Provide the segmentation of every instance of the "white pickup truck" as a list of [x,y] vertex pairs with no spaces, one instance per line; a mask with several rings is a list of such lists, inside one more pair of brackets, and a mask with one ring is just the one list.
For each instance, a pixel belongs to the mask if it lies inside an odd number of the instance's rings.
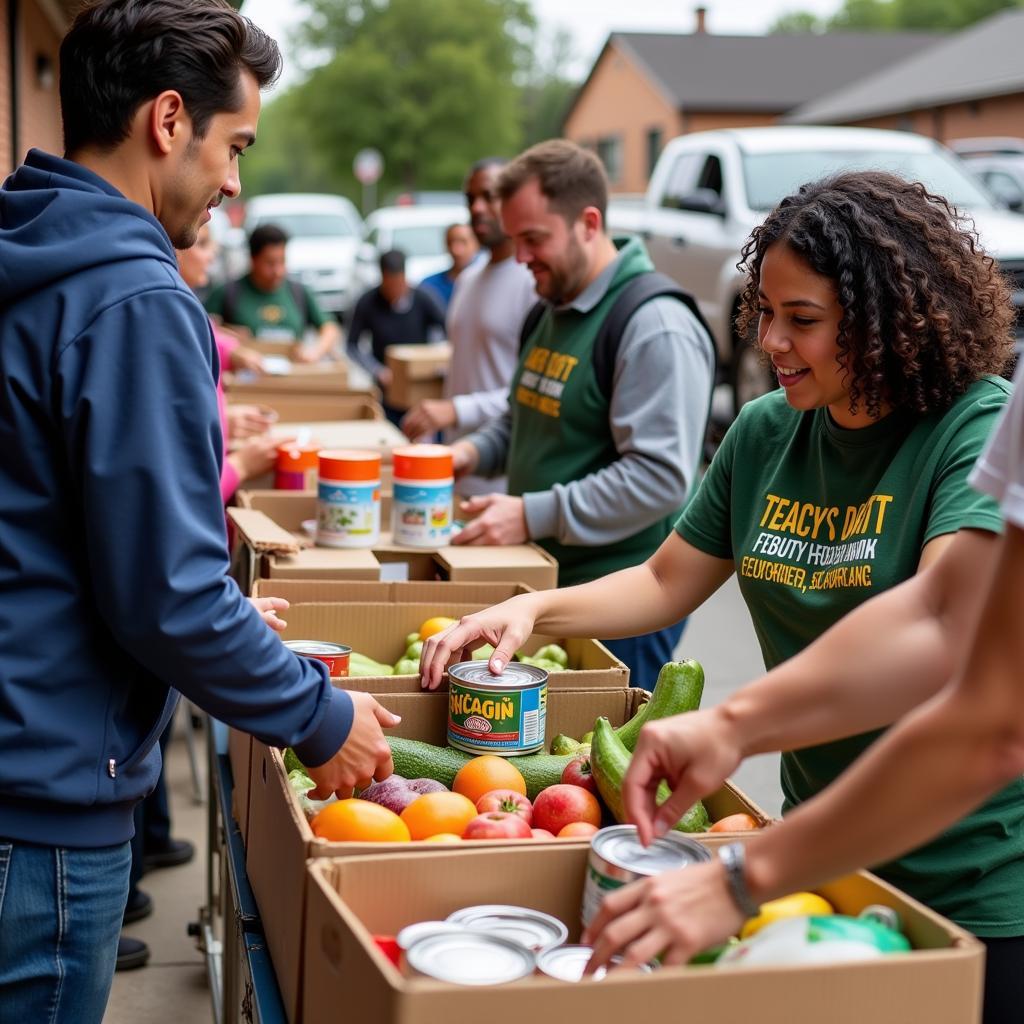
[[[924,183],[973,218],[983,245],[1015,283],[1014,304],[1024,308],[1024,216],[1002,209],[956,157],[934,141],[908,133],[854,128],[776,127],[697,132],[671,140],[660,155],[644,199],[609,203],[608,226],[613,233],[635,233],[644,239],[656,267],[677,281],[696,298],[714,334],[736,407],[775,386],[748,339],[739,338],[734,324],[743,278],[737,268],[742,243],[778,202],[802,184],[840,170],[884,169]],[[1018,318],[1018,333],[1024,325],[1024,316]]]

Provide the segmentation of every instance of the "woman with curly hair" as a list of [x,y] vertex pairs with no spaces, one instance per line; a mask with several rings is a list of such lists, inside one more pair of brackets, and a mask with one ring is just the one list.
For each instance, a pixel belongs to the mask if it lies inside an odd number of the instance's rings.
[[[841,173],[806,186],[780,203],[744,246],[742,267],[748,274],[740,326],[757,324],[758,343],[775,370],[781,389],[743,407],[672,535],[648,562],[583,586],[525,595],[469,617],[426,644],[423,656],[423,683],[436,687],[449,658],[486,640],[496,646],[490,665],[498,671],[530,634],[620,636],[646,632],[690,614],[735,572],[769,669],[794,656],[850,611],[933,563],[959,531],[975,531],[992,543],[1002,527],[998,505],[969,486],[966,479],[1011,391],[999,374],[1012,354],[1012,308],[1006,283],[947,201],[889,173]],[[983,937],[1024,936],[1024,790],[1018,781],[935,841],[879,869],[884,877]],[[879,736],[876,730],[834,741],[860,705],[874,726],[890,723],[936,691],[909,677],[903,692],[878,694],[868,680],[843,703],[828,691],[828,681],[789,702],[760,700],[756,724],[783,754],[782,782],[788,810],[828,785]],[[710,711],[682,717],[698,728]]]

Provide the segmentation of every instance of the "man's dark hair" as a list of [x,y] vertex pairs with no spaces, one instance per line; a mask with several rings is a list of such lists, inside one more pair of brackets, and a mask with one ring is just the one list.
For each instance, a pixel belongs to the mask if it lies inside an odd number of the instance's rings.
[[507,158],[496,156],[489,156],[477,160],[469,169],[466,176],[467,180],[475,174],[480,171],[494,167],[502,168],[508,164]]
[[394,274],[405,273],[406,265],[406,258],[403,251],[396,249],[385,251],[380,257],[379,263],[382,274]]
[[268,223],[259,226],[253,230],[249,238],[249,249],[251,258],[255,258],[265,249],[272,246],[286,245],[290,238],[285,231],[275,224]]
[[281,72],[281,56],[276,43],[248,19],[241,16],[223,0],[95,0],[79,13],[60,48],[60,87],[65,151],[70,155],[89,145],[109,151],[125,140],[139,107],[167,89],[180,93],[197,139],[204,138],[214,114],[240,110],[244,100],[239,76],[244,70],[252,74],[261,89],[271,84]]
[[552,139],[537,144],[525,151],[505,166],[498,179],[498,192],[504,202],[532,179],[537,179],[541,193],[548,199],[550,208],[561,215],[571,225],[588,206],[597,208],[604,223],[608,199],[608,181],[603,167],[596,155],[565,139]]

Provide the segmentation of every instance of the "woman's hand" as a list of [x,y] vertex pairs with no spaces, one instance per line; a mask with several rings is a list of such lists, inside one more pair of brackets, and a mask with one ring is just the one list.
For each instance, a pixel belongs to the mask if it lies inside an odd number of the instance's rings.
[[268,626],[277,632],[283,632],[287,627],[287,623],[279,617],[277,613],[286,611],[289,606],[289,602],[283,598],[270,597],[266,598],[248,598],[259,613],[261,617]]
[[228,405],[227,409],[228,429],[229,440],[243,440],[249,437],[265,434],[273,423],[277,420],[277,414],[269,406],[244,404],[246,405]]
[[420,667],[422,688],[433,690],[438,687],[450,662],[466,659],[474,649],[486,643],[492,644],[495,649],[489,660],[490,672],[500,675],[524,642],[532,634],[536,617],[530,599],[534,595],[521,595],[486,610],[465,616],[456,624],[428,639],[422,649]]
[[276,438],[265,434],[249,438],[227,457],[235,468],[242,482],[269,472],[275,465],[278,448],[291,442],[295,438]]
[[233,350],[230,357],[232,370],[250,371],[261,375],[265,372],[265,368],[262,355],[254,350],[241,345]]

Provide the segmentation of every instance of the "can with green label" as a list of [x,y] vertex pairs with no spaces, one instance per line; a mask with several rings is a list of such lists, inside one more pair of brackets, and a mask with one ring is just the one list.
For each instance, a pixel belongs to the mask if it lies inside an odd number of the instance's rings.
[[548,673],[542,669],[513,662],[498,676],[490,672],[487,661],[473,661],[455,664],[448,670],[449,688],[448,745],[473,754],[491,753],[506,756],[531,754],[543,749],[545,742]]

